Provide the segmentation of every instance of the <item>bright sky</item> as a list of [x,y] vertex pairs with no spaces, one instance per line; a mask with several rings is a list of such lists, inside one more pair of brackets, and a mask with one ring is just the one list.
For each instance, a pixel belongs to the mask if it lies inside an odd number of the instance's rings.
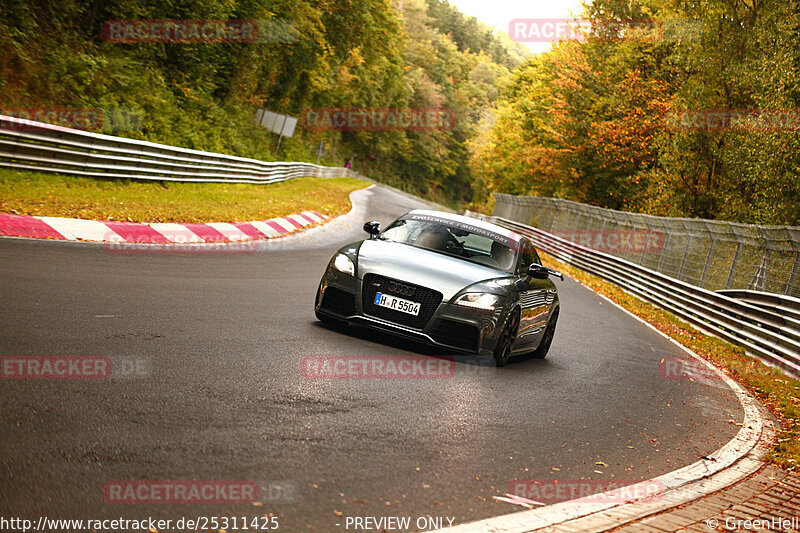
[[[553,19],[568,18],[581,12],[582,0],[449,0],[449,2],[458,8],[464,14],[475,17],[480,21],[501,31],[508,33],[509,22],[514,19],[531,19],[536,18]],[[532,52],[540,52],[548,50],[552,44],[548,42],[525,43]]]

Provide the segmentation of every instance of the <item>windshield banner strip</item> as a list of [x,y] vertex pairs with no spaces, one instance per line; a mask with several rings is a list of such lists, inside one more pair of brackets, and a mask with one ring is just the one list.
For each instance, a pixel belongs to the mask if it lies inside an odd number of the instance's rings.
[[514,247],[511,243],[515,243],[519,240],[506,235],[483,228],[459,221],[427,214],[409,214],[400,218],[400,220],[412,220],[437,223],[446,226],[467,231],[471,233],[483,236],[508,245]]

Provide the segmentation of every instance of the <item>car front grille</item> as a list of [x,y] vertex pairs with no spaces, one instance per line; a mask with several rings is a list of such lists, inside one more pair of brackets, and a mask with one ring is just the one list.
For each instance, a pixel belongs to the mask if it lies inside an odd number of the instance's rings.
[[338,288],[329,286],[324,292],[321,307],[323,310],[328,311],[341,316],[350,316],[356,314],[355,295],[347,292]]
[[[416,329],[423,329],[428,323],[441,302],[443,297],[441,293],[431,289],[375,274],[367,274],[364,278],[362,290],[363,306],[364,313],[393,323]],[[417,316],[378,306],[374,303],[377,292],[389,294],[412,301],[420,303],[420,312]]]
[[479,333],[477,326],[443,318],[436,323],[429,333],[436,342],[470,351],[477,351],[478,347]]

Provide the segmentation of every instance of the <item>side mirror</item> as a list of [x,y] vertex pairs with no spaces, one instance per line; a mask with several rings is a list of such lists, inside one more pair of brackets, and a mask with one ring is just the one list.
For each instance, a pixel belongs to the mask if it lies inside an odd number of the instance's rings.
[[528,272],[528,276],[532,278],[539,279],[547,279],[551,275],[560,278],[563,282],[563,274],[557,271],[535,263],[532,263],[529,267]]
[[365,223],[363,227],[364,231],[370,235],[370,238],[376,238],[380,232],[381,228],[380,223],[376,221],[370,221]]

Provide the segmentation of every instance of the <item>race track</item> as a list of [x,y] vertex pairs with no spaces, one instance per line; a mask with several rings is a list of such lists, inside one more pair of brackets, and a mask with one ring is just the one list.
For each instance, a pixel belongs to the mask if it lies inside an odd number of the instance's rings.
[[[171,254],[111,253],[101,245],[10,239],[0,240],[0,355],[102,355],[147,361],[148,375],[124,380],[0,380],[0,469],[0,516],[77,518],[277,514],[283,531],[344,531],[345,516],[448,516],[460,523],[522,509],[491,497],[504,495],[513,479],[611,479],[627,481],[650,478],[691,463],[722,446],[737,433],[743,414],[735,395],[722,384],[665,379],[658,370],[661,358],[682,355],[675,345],[571,279],[558,283],[563,310],[548,359],[519,361],[499,369],[469,358],[460,358],[452,379],[310,380],[299,371],[302,357],[320,355],[447,355],[409,342],[360,329],[334,330],[319,324],[313,314],[314,293],[329,257],[340,245],[364,238],[360,223],[376,218],[384,224],[418,204],[409,198],[378,186],[359,194],[364,203],[352,217],[284,241],[264,245],[255,253]],[[297,488],[296,502],[249,505],[122,505],[105,503],[103,489],[107,481],[176,479],[282,481]]]

